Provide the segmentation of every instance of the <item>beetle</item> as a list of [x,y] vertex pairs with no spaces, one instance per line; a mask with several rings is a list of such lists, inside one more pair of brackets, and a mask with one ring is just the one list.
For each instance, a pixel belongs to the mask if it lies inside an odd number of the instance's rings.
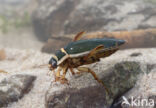
[[[80,66],[90,64],[101,61],[100,60],[100,58],[108,57],[109,56],[117,51],[121,45],[125,43],[125,42],[126,41],[117,39],[109,38],[98,38],[90,39],[80,40],[82,36],[85,32],[83,31],[79,33],[78,33],[73,40],[73,41],[68,44],[63,48],[62,48],[55,53],[51,58],[49,62],[49,68],[52,72],[53,71],[57,68],[57,72],[53,72],[55,73],[55,81],[59,81],[62,83],[69,81],[65,78],[68,68],[73,75],[75,74],[75,73],[73,69],[74,68],[78,70],[77,74],[79,74],[83,72],[86,72],[91,73],[91,74],[94,78],[96,80],[100,83],[104,85],[104,84],[97,76],[92,70],[86,67],[82,67]],[[62,75],[61,72],[61,71],[63,71]]]

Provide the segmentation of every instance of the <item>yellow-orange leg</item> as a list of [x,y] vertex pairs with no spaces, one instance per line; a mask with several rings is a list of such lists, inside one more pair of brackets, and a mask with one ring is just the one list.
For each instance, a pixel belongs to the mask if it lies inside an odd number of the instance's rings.
[[68,80],[65,78],[68,68],[67,66],[63,68],[63,74],[60,78],[60,81],[62,84],[67,83],[68,85]]
[[68,69],[68,66],[66,64],[65,67],[63,69],[63,76],[62,74],[61,78],[64,79]]
[[91,74],[94,78],[96,80],[103,85],[107,93],[109,93],[109,92],[103,81],[99,79],[95,73],[95,72],[90,69],[86,67],[78,67],[77,70],[80,71],[76,74],[82,74],[80,73],[86,72],[91,73]]
[[[55,77],[56,75],[55,80],[56,81],[60,81],[62,83],[68,83],[68,81],[65,77],[66,74],[68,69],[68,65],[67,64],[62,67],[59,67],[57,72],[56,73]],[[62,75],[60,74],[61,70],[63,70],[63,74]]]
[[74,73],[73,68],[69,68],[73,76],[74,74],[75,76],[75,71]]
[[58,69],[56,73],[55,74],[55,81],[58,81],[60,78],[60,71],[63,69],[60,67],[58,67]]
[[86,60],[91,57],[99,51],[104,49],[104,46],[102,45],[100,45],[90,51],[88,55],[86,56],[84,56],[84,60]]

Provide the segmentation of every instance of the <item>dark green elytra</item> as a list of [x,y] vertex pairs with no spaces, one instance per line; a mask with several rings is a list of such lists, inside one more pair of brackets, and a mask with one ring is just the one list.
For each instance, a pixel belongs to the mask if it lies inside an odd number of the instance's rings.
[[[64,47],[64,49],[69,55],[72,54],[77,54],[82,53],[88,51],[89,51],[100,45],[104,45],[104,48],[112,48],[117,46],[115,45],[119,46],[125,43],[125,42],[126,41],[117,39],[105,38],[98,38],[100,39],[95,39],[81,40],[74,42],[69,43],[68,45]],[[58,61],[59,60],[64,56],[66,55],[59,50],[54,54],[58,57]]]

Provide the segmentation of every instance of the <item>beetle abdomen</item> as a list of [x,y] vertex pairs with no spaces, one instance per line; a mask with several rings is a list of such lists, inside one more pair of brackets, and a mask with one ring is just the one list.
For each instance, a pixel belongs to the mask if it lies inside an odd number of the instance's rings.
[[70,66],[71,67],[75,68],[80,66],[83,65],[91,64],[96,62],[100,61],[100,57],[101,58],[107,57],[114,53],[118,50],[118,48],[114,48],[114,49],[103,50],[99,51],[87,59],[84,59],[86,55],[78,57],[68,58],[68,62]]
[[123,40],[113,39],[103,38],[99,39],[101,38],[97,39],[82,40],[78,41],[69,43],[65,48],[64,46],[65,51],[69,54],[77,54],[89,51],[100,45],[104,45],[104,48],[112,48],[118,46],[119,46],[125,43],[125,41]]
[[[103,51],[101,53],[99,52],[96,58],[106,57],[107,56],[111,55],[110,51],[114,50],[112,49],[118,50],[118,46],[119,46],[125,43],[125,42],[126,41],[117,39],[103,38],[99,39],[101,38],[97,39],[93,39],[85,40],[81,40],[74,42],[69,43],[68,45],[64,47],[64,49],[66,52],[71,58],[82,57],[86,56],[90,51],[100,45],[103,45],[104,47]],[[58,64],[62,63],[62,62],[68,58],[68,57],[65,53],[60,50],[59,50],[54,54],[57,56],[58,60]]]

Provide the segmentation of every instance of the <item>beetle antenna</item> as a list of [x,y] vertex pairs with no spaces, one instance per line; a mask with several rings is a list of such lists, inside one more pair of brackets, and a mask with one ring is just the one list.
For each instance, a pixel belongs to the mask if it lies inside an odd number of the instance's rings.
[[36,67],[36,65],[31,68],[41,68],[48,67],[49,64],[40,64],[42,65],[37,65]]

